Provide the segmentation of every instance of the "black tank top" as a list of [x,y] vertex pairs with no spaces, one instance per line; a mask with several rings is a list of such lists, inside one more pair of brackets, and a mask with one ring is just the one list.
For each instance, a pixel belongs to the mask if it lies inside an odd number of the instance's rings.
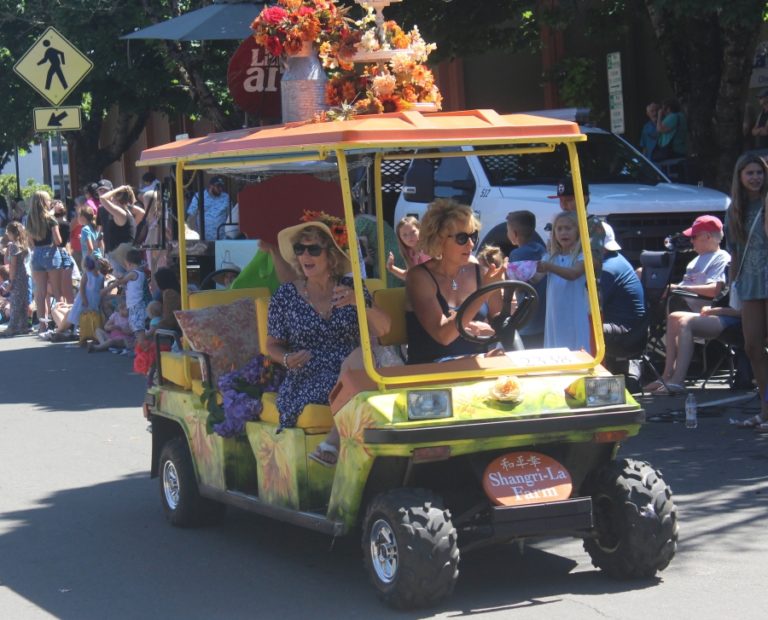
[[108,253],[115,249],[121,244],[127,242],[133,242],[135,238],[136,228],[135,220],[133,216],[130,212],[126,211],[127,220],[123,226],[118,226],[111,216],[108,221],[109,233],[106,237],[105,248]]
[[[408,343],[408,364],[429,363],[444,357],[484,353],[488,348],[484,345],[468,342],[460,336],[447,345],[440,344],[430,336],[421,324],[414,311],[407,311],[405,316],[406,320],[406,328]],[[452,309],[440,291],[437,281],[432,273],[425,265],[421,264],[412,269],[424,269],[430,276],[436,285],[436,298],[444,316],[448,316]],[[479,289],[481,285],[480,266],[475,264],[476,281]]]

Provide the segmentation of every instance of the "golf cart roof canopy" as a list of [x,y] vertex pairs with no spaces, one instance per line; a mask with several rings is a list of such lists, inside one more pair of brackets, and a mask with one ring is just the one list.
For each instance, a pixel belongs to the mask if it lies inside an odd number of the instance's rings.
[[323,160],[338,149],[362,152],[408,150],[428,144],[436,146],[489,145],[541,142],[578,142],[586,139],[576,123],[524,114],[501,115],[492,110],[471,110],[467,111],[423,114],[415,111],[357,117],[347,121],[293,123],[284,125],[250,128],[173,142],[143,151],[137,165],[142,166],[168,165],[183,161],[186,167],[202,168],[208,165],[257,166],[260,158],[272,165],[282,158],[287,163],[300,161]]

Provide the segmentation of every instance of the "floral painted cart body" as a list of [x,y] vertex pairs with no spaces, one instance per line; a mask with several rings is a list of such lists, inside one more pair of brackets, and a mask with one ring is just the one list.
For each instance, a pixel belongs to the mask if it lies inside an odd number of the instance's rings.
[[[615,459],[621,441],[638,433],[645,414],[624,389],[622,378],[611,376],[600,364],[604,348],[594,277],[587,278],[596,355],[563,349],[513,351],[498,357],[473,357],[432,364],[376,368],[369,338],[362,339],[365,370],[345,372],[331,395],[330,406],[308,405],[295,427],[278,432],[275,393],[264,393],[259,418],[246,423],[244,435],[227,439],[206,431],[207,412],[200,399],[206,388],[190,352],[161,354],[162,380],[147,393],[153,444],[152,474],[160,476],[163,501],[169,520],[181,526],[216,518],[227,504],[341,537],[362,526],[364,555],[373,583],[382,598],[399,608],[432,604],[451,592],[458,574],[459,553],[484,544],[537,536],[570,535],[582,538],[596,565],[619,577],[649,576],[666,567],[674,555],[677,537],[677,517],[668,487],[649,463]],[[243,130],[167,144],[143,152],[139,165],[173,165],[180,190],[186,172],[202,170],[263,182],[266,177],[300,171],[334,178],[340,189],[341,211],[347,223],[357,307],[364,307],[363,279],[354,224],[352,176],[366,170],[373,182],[379,238],[383,238],[382,163],[390,159],[451,157],[451,147],[471,146],[495,154],[550,153],[558,144],[567,147],[575,184],[581,183],[575,144],[585,139],[575,124],[525,115],[500,115],[488,109],[462,112],[426,114],[411,111],[323,123],[306,123]],[[375,290],[374,301],[391,314],[392,328],[382,344],[404,345],[404,288]],[[206,292],[208,303],[225,304],[239,297],[253,299],[263,353],[269,292],[245,289]],[[336,468],[326,468],[307,458],[335,421],[342,437]],[[289,214],[295,223],[312,197],[297,194],[284,204],[241,205],[263,210],[263,219]],[[588,238],[584,203],[578,198],[578,218],[582,239]],[[365,312],[358,312],[360,334],[368,334]],[[194,293],[182,301],[185,308],[199,304]],[[384,246],[380,242],[377,260],[384,273]],[[588,275],[592,273],[590,251],[584,252]]]

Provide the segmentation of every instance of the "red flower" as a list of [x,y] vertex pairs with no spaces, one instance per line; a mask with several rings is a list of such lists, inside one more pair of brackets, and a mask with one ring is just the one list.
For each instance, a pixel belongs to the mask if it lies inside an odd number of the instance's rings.
[[282,21],[288,17],[288,12],[280,6],[273,6],[264,9],[259,16],[262,22],[272,25],[277,25]]
[[266,47],[269,54],[275,57],[279,57],[283,51],[283,47],[281,43],[279,38],[275,36],[269,36],[266,41]]

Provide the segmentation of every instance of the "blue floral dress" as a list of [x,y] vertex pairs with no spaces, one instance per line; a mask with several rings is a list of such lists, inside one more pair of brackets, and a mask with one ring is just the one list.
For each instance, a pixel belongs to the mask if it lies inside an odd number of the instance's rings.
[[[330,391],[338,380],[343,360],[359,345],[360,339],[356,307],[352,305],[333,309],[328,319],[322,318],[299,292],[293,283],[285,283],[278,288],[271,300],[268,313],[268,335],[287,344],[289,352],[304,350],[310,351],[312,356],[308,363],[298,368],[288,369],[286,377],[278,389],[277,406],[280,415],[280,427],[293,427],[305,406],[311,403],[327,405]],[[366,304],[370,305],[371,299],[367,289],[365,293]]]

